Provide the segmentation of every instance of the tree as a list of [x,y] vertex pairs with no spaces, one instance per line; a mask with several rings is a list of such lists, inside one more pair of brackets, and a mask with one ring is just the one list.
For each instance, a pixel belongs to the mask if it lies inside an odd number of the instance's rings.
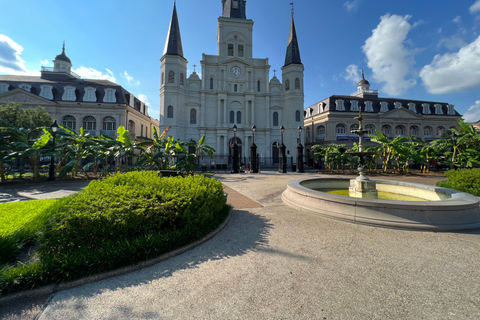
[[0,126],[22,128],[33,130],[29,133],[38,135],[40,131],[39,128],[48,127],[54,122],[51,117],[42,107],[28,108],[22,108],[21,104],[12,103],[8,103],[4,106],[0,105]]

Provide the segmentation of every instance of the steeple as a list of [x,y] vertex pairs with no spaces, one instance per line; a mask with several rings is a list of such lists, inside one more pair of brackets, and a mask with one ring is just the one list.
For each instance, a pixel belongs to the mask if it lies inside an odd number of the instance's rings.
[[292,64],[302,64],[300,56],[300,54],[297,37],[295,27],[293,13],[293,2],[292,4],[292,14],[290,30],[288,43],[285,60],[285,66]]
[[178,55],[183,57],[183,51],[180,32],[176,8],[176,2],[174,2],[174,6],[172,16],[168,33],[164,50],[164,55]]
[[223,6],[223,12],[222,16],[228,18],[235,18],[246,19],[246,1],[242,0],[222,0]]

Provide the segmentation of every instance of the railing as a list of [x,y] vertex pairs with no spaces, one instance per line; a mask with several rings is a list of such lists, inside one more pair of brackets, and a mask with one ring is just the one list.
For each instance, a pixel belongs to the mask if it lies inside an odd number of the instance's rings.
[[55,71],[53,67],[46,67],[42,66],[41,69],[42,72],[53,72],[62,73],[66,73],[76,78],[80,79],[81,77],[77,74],[75,72],[66,70],[64,71]]
[[116,137],[116,131],[114,130],[101,130],[100,134],[103,135],[111,137]]

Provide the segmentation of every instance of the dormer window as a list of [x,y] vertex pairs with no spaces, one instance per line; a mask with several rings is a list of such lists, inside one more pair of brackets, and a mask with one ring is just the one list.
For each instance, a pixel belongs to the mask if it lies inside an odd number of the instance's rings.
[[409,104],[408,102],[409,110],[416,113],[415,103],[411,102]]
[[401,102],[396,102],[394,103],[395,109],[401,108],[400,107],[402,106]]
[[2,83],[0,83],[0,94],[3,93],[7,92],[8,90],[8,84]]
[[358,106],[358,101],[354,100],[352,100],[351,103],[351,107],[350,111],[359,111]]
[[448,110],[447,111],[448,115],[455,115],[454,105],[448,104],[447,106]]
[[64,88],[64,92],[62,98],[62,100],[69,101],[75,101],[76,99],[75,91],[75,87],[71,86],[65,86]]
[[20,83],[19,88],[29,92],[31,91],[31,85],[27,84],[21,84]]
[[436,104],[434,105],[435,107],[435,114],[443,114],[442,105],[440,104]]
[[96,102],[96,95],[95,93],[96,89],[92,87],[87,87],[89,88],[85,88],[85,92],[84,96],[83,101],[88,102]]
[[365,112],[374,112],[373,107],[373,102],[371,101],[366,101],[365,104]]
[[430,105],[428,103],[424,103],[422,104],[423,110],[422,109],[423,113],[424,114],[431,114],[430,109]]
[[51,100],[53,99],[52,86],[48,85],[42,85],[41,88],[40,96],[47,99]]
[[105,88],[105,94],[103,102],[110,102],[114,103],[116,102],[116,98],[115,96],[116,90],[111,88],[107,88],[106,90]]
[[344,100],[339,99],[335,101],[336,105],[336,110],[339,111],[345,111],[344,102]]
[[384,101],[383,101],[379,104],[381,105],[380,112],[387,112],[389,111],[388,107],[388,103]]

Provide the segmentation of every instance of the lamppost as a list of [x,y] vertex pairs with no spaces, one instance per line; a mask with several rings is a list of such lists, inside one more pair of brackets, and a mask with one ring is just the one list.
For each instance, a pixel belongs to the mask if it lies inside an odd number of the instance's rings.
[[236,140],[236,133],[237,129],[236,125],[233,126],[234,136],[233,141],[234,141],[232,149],[232,157],[233,155],[232,162],[232,168],[231,173],[239,173],[238,166],[238,146]]
[[252,143],[250,149],[250,169],[252,173],[258,173],[257,157],[256,153],[257,147],[255,144],[255,137],[256,127],[254,124],[252,127]]
[[55,139],[56,133],[58,130],[58,125],[56,119],[51,126],[51,128],[53,137],[52,146],[52,150],[51,161],[49,169],[49,176],[47,180],[50,181],[56,180],[55,179],[55,165],[54,161],[55,161],[54,157],[55,147]]
[[286,147],[283,142],[283,137],[284,131],[285,129],[283,125],[280,127],[281,137],[280,154],[279,169],[279,173],[286,173],[287,161],[285,150]]
[[297,163],[296,172],[298,173],[302,173],[304,172],[303,161],[303,146],[301,143],[301,136],[302,128],[300,125],[298,128],[299,136],[299,138],[297,148]]

